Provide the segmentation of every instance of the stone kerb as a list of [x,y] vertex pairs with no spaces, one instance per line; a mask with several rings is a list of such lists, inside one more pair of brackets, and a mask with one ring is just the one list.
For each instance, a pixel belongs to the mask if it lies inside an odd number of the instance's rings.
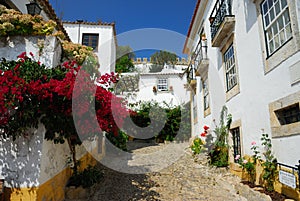
[[28,52],[26,53],[32,52],[35,57],[35,59],[39,61],[43,64],[48,67],[56,67],[60,62],[62,51],[61,43],[56,37],[52,36],[9,36],[7,37],[0,37],[0,58],[4,58],[8,60],[16,60],[18,55],[19,55],[23,52]]

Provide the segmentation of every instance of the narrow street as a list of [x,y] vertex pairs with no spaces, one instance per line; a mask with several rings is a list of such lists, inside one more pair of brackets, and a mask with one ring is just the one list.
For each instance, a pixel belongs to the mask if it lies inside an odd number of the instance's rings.
[[[120,173],[107,168],[99,164],[99,168],[104,171],[104,177],[102,181],[91,189],[91,196],[87,199],[69,199],[65,201],[81,201],[85,200],[96,201],[114,201],[137,200],[163,200],[168,201],[203,200],[223,201],[228,200],[232,201],[245,200],[256,201],[271,200],[269,197],[251,189],[247,186],[241,184],[239,178],[230,174],[226,168],[217,169],[208,166],[205,154],[201,154],[195,158],[191,154],[190,149],[186,149],[186,153],[172,165],[158,172],[137,175]],[[157,150],[164,146],[164,144],[139,148],[136,147],[137,144],[131,144],[132,153],[145,153]],[[184,145],[188,148],[188,142]]]

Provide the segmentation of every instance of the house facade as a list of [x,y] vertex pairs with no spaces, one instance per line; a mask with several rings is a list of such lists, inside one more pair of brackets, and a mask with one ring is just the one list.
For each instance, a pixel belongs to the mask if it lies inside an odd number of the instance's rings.
[[99,62],[100,66],[100,72],[103,74],[113,72],[115,71],[116,49],[117,45],[115,25],[114,23],[92,22],[86,22],[82,20],[78,20],[74,22],[63,22],[63,25],[67,32],[72,42],[75,43],[81,44],[92,47],[95,53],[98,57]]
[[233,165],[235,155],[252,155],[251,142],[255,141],[259,146],[262,132],[270,135],[272,139],[273,150],[278,162],[294,166],[299,164],[300,156],[300,54],[300,37],[299,33],[300,19],[300,1],[288,0],[198,0],[194,12],[188,32],[183,52],[189,55],[190,60],[189,71],[190,84],[195,92],[191,97],[192,123],[192,135],[199,135],[202,131],[203,125],[210,125],[212,129],[218,124],[221,109],[225,105],[233,118],[229,139],[232,149],[230,161]]
[[[116,88],[116,92],[127,100],[129,104],[139,103],[145,101],[153,101],[157,102],[163,106],[175,107],[181,105],[185,104],[189,102],[189,94],[190,92],[185,89],[186,78],[183,74],[183,70],[176,70],[176,68],[165,65],[164,69],[161,72],[151,73],[147,71],[143,73],[122,73],[121,78]],[[183,66],[178,66],[176,67],[180,68]]]
[[[132,59],[132,61],[135,67],[135,71],[139,73],[147,73],[149,72],[152,65],[151,60],[151,58],[143,57],[144,58],[138,57],[134,59]],[[187,62],[186,58],[181,58],[177,57],[177,61],[175,65],[172,67],[177,70],[185,70],[187,67],[188,62]]]
[[[72,173],[71,169],[67,164],[68,155],[70,151],[67,143],[61,144],[55,144],[51,141],[45,139],[46,130],[44,124],[39,124],[37,129],[31,129],[29,135],[19,136],[15,141],[11,138],[6,138],[2,130],[0,130],[0,190],[0,200],[51,200],[60,201],[65,199],[65,187]],[[62,62],[62,46],[60,40],[54,36],[35,36],[17,35],[19,36],[0,37],[0,58],[4,57],[7,60],[15,60],[25,50],[29,56],[31,51],[35,57],[40,53],[39,61],[49,67],[55,67]],[[76,147],[77,154],[76,159],[81,161],[81,167],[84,168],[90,165],[96,165],[96,159],[91,155],[98,156],[98,147],[99,143],[95,140],[90,142],[86,145]],[[57,29],[65,34],[65,38],[69,40],[68,35],[55,13],[48,0],[35,0],[41,11],[40,15],[46,20],[54,20],[57,24]],[[0,0],[0,4],[5,6],[10,9],[14,9],[24,14],[29,14],[26,5],[32,2],[26,0],[22,1],[16,0]],[[43,49],[39,48],[42,43]]]

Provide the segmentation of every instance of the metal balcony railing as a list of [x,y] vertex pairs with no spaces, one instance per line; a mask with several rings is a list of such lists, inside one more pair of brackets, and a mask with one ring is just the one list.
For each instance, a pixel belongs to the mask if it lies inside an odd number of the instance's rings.
[[194,62],[195,68],[198,68],[199,64],[203,59],[207,59],[207,41],[206,39],[204,40],[200,40],[197,45],[193,54],[191,58],[192,61]]
[[206,39],[204,40],[199,40],[195,49],[191,56],[190,62],[187,71],[187,78],[189,82],[196,79],[196,72],[198,68],[201,61],[205,59],[208,59],[207,54],[207,41]]
[[233,16],[232,13],[232,0],[217,0],[217,1],[213,9],[209,19],[210,21],[211,31],[211,35],[212,41],[216,35],[216,34],[219,29],[221,24],[224,20],[226,16]]

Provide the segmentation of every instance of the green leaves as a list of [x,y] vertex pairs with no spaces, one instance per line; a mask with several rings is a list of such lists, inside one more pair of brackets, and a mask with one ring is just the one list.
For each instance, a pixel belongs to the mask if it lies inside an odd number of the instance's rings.
[[116,68],[116,72],[121,73],[132,72],[134,69],[134,65],[131,60],[126,54],[125,56],[123,56],[117,60],[115,70]]
[[193,143],[190,147],[192,151],[193,154],[196,155],[200,153],[201,153],[201,152],[203,148],[204,142],[199,138],[197,138],[193,140]]
[[100,182],[103,177],[103,172],[99,171],[96,167],[89,166],[81,172],[78,173],[73,175],[69,180],[68,186],[75,186],[77,187],[82,186],[83,188],[87,188],[99,182]]
[[274,183],[276,178],[278,174],[277,167],[277,160],[273,154],[272,151],[272,144],[268,134],[262,134],[261,140],[264,147],[265,152],[262,154],[265,156],[265,160],[262,164],[262,165],[264,168],[262,177],[264,180],[266,188],[269,191],[273,191],[274,189]]
[[229,132],[230,125],[232,120],[232,118],[231,114],[228,114],[227,106],[223,106],[223,107],[220,114],[220,123],[218,127],[217,125],[214,131],[217,137],[216,141],[214,143],[214,148],[210,151],[209,156],[209,158],[210,164],[214,165],[218,167],[224,167],[228,166],[229,162],[228,161],[228,148],[229,146],[227,140]]

